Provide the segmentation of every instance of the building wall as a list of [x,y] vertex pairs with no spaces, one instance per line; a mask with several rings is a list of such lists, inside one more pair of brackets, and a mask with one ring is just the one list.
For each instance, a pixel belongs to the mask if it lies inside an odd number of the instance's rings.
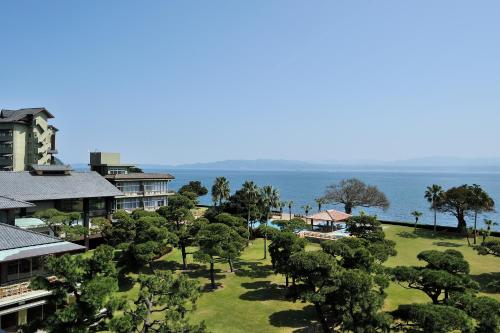
[[13,129],[13,171],[24,171],[25,167],[28,162],[29,155],[27,149],[26,150],[28,132],[29,128],[22,124],[14,124]]
[[9,132],[12,133],[13,129],[13,124],[0,123],[0,144],[1,142],[0,149],[0,169],[7,170],[11,170],[13,163],[13,157],[10,156],[13,155],[13,145],[6,143],[13,141],[12,136],[10,135],[3,135]]
[[[14,123],[8,123],[0,124],[0,130],[8,129],[12,130],[12,138],[8,139],[12,141],[12,149],[10,153],[12,154],[12,161],[8,161],[2,155],[2,151],[6,151],[6,148],[0,147],[0,168],[8,165],[12,166],[12,171],[26,171],[31,164],[42,164],[46,165],[51,163],[52,159],[52,155],[49,151],[55,148],[53,144],[55,133],[53,129],[49,125],[46,113],[41,112],[34,117],[32,124]],[[0,141],[7,139],[0,137]]]

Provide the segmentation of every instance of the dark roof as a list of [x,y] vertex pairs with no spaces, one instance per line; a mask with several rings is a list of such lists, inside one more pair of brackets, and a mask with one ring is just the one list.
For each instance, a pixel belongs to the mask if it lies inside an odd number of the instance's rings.
[[5,196],[0,196],[0,210],[4,209],[25,208],[35,206],[34,204],[24,201],[20,200],[16,200],[12,198]]
[[65,241],[55,237],[5,224],[0,223],[0,253],[0,262],[8,261],[31,257],[66,252],[81,251],[85,249],[85,247]]
[[138,180],[169,180],[174,179],[176,178],[172,175],[167,173],[127,173],[129,174],[124,174],[106,175],[105,178],[109,180],[125,180],[129,181]]
[[5,196],[17,200],[30,201],[52,200],[63,199],[90,198],[99,197],[112,197],[124,194],[96,172],[72,172],[67,175],[35,175],[27,171],[19,172],[0,171],[0,196]]
[[22,229],[8,224],[0,223],[0,235],[3,235],[0,238],[0,250],[7,250],[31,246],[49,244],[53,243],[62,242],[62,240],[58,238],[36,232]]
[[0,122],[14,122],[21,121],[25,118],[30,115],[33,116],[41,112],[45,112],[47,114],[48,118],[54,118],[54,117],[49,111],[42,107],[40,108],[26,108],[15,110],[8,110],[4,109],[0,110]]

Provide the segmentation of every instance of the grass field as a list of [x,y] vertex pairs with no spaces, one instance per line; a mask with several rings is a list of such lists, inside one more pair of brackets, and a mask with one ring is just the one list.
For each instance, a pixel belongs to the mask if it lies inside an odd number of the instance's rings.
[[[188,258],[190,271],[185,273],[191,277],[199,280],[204,290],[197,304],[197,309],[191,316],[192,321],[204,321],[211,332],[315,332],[315,312],[309,304],[298,302],[294,303],[284,299],[284,277],[272,273],[269,257],[263,260],[263,240],[257,239],[246,250],[237,264],[235,273],[230,273],[227,263],[216,263],[216,281],[222,287],[213,292],[208,290],[208,272],[205,265],[193,263],[192,258]],[[387,237],[396,241],[398,254],[387,262],[387,266],[406,265],[418,265],[417,254],[421,251],[431,249],[443,250],[451,248],[461,251],[471,265],[471,275],[484,286],[489,282],[500,277],[500,259],[492,256],[480,256],[468,246],[464,239],[443,235],[434,236],[430,231],[418,231],[415,235],[412,228],[389,225],[384,227]],[[393,310],[398,304],[414,302],[428,302],[427,297],[421,292],[405,289],[397,285],[392,284],[387,290],[388,295],[385,306],[385,310]],[[180,253],[176,250],[158,261],[157,267],[161,269],[172,269],[179,270]],[[130,279],[136,275],[131,273],[122,278],[121,295],[133,299],[137,293],[137,286],[133,286]],[[309,244],[308,250],[320,248],[317,244]],[[499,300],[500,294],[486,294]]]

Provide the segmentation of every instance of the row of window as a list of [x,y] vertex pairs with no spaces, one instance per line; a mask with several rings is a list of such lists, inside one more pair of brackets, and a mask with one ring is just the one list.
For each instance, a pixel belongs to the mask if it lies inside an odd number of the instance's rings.
[[0,137],[11,136],[12,136],[12,131],[10,130],[0,130]]
[[149,198],[145,198],[142,200],[139,198],[131,198],[117,199],[115,202],[115,210],[130,210],[146,208],[147,209],[156,209],[166,205],[165,197],[151,197]]
[[123,174],[127,174],[127,170],[123,168],[112,168],[108,169],[108,174],[112,175]]
[[168,192],[168,181],[146,181],[141,184],[141,182],[121,182],[117,183],[116,187],[121,191],[125,193],[135,193],[143,191],[147,193],[164,193]]
[[29,278],[33,276],[41,275],[43,272],[43,257],[34,257],[18,260],[12,261],[7,263],[7,281],[5,282],[10,282]]

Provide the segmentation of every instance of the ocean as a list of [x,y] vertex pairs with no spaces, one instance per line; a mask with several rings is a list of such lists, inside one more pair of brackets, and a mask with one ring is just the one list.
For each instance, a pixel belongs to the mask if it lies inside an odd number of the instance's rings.
[[[500,173],[464,173],[428,172],[361,171],[340,171],[336,172],[318,171],[256,171],[190,170],[179,169],[167,170],[151,170],[145,169],[146,172],[168,172],[177,177],[170,186],[174,190],[192,180],[198,180],[210,190],[215,178],[219,176],[224,176],[229,180],[232,192],[239,188],[244,181],[249,180],[254,181],[258,186],[271,185],[279,189],[282,201],[294,201],[292,211],[296,213],[304,213],[302,206],[308,204],[313,207],[312,212],[317,212],[317,206],[314,199],[323,195],[327,185],[335,183],[346,178],[357,178],[371,185],[375,185],[385,193],[390,202],[390,206],[387,210],[362,208],[366,213],[375,214],[382,220],[413,222],[413,218],[410,213],[415,210],[421,211],[423,214],[418,223],[427,224],[433,224],[433,213],[424,197],[425,188],[432,184],[440,184],[444,189],[464,184],[479,184],[486,190],[495,201],[500,211]],[[456,219],[451,215],[438,213],[438,225],[456,226]],[[488,218],[500,223],[500,213],[496,212],[482,214],[478,219],[478,225],[482,226],[483,219]],[[210,193],[200,198],[200,204],[211,205]],[[342,210],[342,206],[325,205],[324,207]],[[471,216],[466,219],[470,227],[474,221]],[[496,226],[494,230],[500,230],[500,226]],[[356,208],[355,213],[360,211]]]

